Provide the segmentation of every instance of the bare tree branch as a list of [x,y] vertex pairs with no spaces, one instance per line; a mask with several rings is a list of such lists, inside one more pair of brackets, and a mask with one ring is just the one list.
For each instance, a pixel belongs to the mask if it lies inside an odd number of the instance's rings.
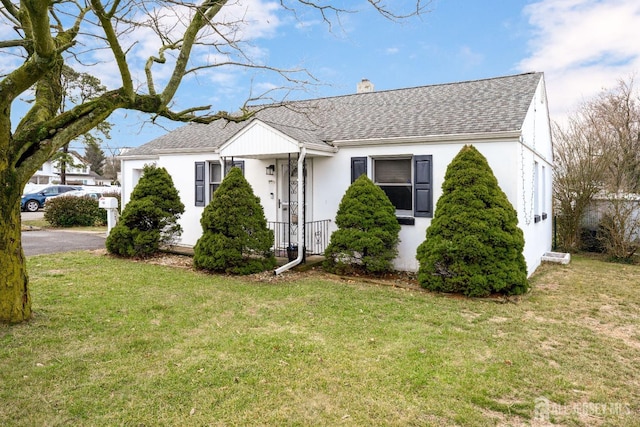
[[[625,227],[616,227],[624,222],[629,223],[623,214],[624,194],[640,192],[640,98],[634,93],[632,78],[629,82],[620,81],[616,88],[604,91],[598,96],[582,105],[564,127],[554,125],[554,198],[560,218],[559,224],[560,238],[567,249],[578,249],[580,242],[580,231],[583,226],[582,221],[586,211],[591,208],[595,196],[614,195],[606,198],[617,221],[606,224],[612,237],[624,235]],[[618,242],[614,247],[621,248],[626,247]]]
[[408,10],[404,13],[396,13],[388,6],[381,0],[367,0],[380,14],[386,18],[394,21],[401,20],[416,16],[426,12],[428,5],[430,1],[419,0],[414,3],[415,7],[410,10]]
[[4,10],[0,9],[5,17],[17,27],[20,23],[19,12],[17,8],[13,4],[10,0],[1,0],[2,5],[4,6]]
[[18,40],[10,40],[0,41],[0,48],[17,47],[26,47],[27,42],[28,41],[20,39],[16,39]]
[[199,32],[221,9],[227,2],[227,0],[205,0],[203,4],[197,8],[189,27],[185,31],[181,47],[173,73],[162,94],[162,97],[166,105],[174,96],[184,75],[191,52],[191,50]]
[[29,17],[31,32],[33,37],[32,41],[36,55],[38,55],[40,61],[52,61],[55,53],[56,48],[49,28],[50,24],[48,10],[42,8],[40,3],[36,0],[24,0],[23,4]]
[[112,25],[109,14],[106,13],[100,0],[91,0],[92,7],[98,18],[105,33],[106,38],[112,51],[120,72],[122,79],[123,88],[129,96],[133,97],[134,93],[133,83],[131,73],[127,62],[126,55],[122,49],[115,31]]

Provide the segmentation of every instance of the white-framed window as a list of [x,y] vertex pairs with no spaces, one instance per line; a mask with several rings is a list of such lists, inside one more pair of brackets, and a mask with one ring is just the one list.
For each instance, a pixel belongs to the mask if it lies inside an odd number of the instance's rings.
[[195,206],[204,206],[212,200],[214,191],[220,186],[224,175],[233,167],[239,167],[244,175],[244,161],[226,160],[223,174],[221,162],[217,161],[195,162]]
[[534,162],[534,167],[532,179],[533,179],[533,196],[534,222],[538,223],[541,219],[540,210],[540,184],[539,179],[540,175],[539,171],[540,167],[538,162]]
[[[433,217],[432,168],[432,155],[408,155],[395,157],[351,157],[351,182],[363,174],[367,175],[367,170],[370,162],[373,170],[371,178],[387,195],[396,208],[396,213],[401,223],[408,225],[413,224],[413,217]],[[406,221],[408,217],[411,221]]]
[[543,220],[547,218],[547,206],[546,201],[547,187],[546,168],[543,164],[541,167],[541,189],[540,200],[542,216]]
[[373,182],[382,189],[395,207],[397,215],[407,216],[408,215],[413,215],[413,201],[412,158],[375,158],[373,161]]
[[209,200],[211,200],[215,191],[220,185],[222,181],[222,165],[218,162],[209,162]]

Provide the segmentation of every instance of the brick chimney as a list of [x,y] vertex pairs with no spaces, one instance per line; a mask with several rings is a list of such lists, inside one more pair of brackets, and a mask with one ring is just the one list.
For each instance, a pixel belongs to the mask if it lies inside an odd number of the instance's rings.
[[357,84],[357,93],[364,93],[373,92],[374,90],[374,85],[367,79],[362,79],[362,81]]

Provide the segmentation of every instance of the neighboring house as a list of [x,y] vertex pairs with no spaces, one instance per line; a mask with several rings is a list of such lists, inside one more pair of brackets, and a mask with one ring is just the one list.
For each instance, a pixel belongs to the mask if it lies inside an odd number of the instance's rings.
[[50,159],[44,163],[34,175],[30,178],[29,183],[41,185],[58,184],[60,183],[60,172],[58,167]]
[[[473,144],[487,159],[504,191],[516,210],[525,238],[524,254],[530,275],[540,263],[543,253],[551,250],[552,236],[551,193],[552,150],[546,91],[542,72],[473,81],[376,92],[366,79],[359,86],[357,94],[264,106],[251,119],[241,123],[218,121],[208,125],[189,124],[122,155],[122,185],[123,203],[127,202],[145,164],[155,164],[168,169],[187,209],[180,221],[184,230],[180,244],[193,246],[201,235],[200,217],[229,165],[240,166],[263,206],[267,218],[276,235],[276,250],[304,241],[307,253],[322,253],[335,226],[334,219],[341,199],[353,180],[363,172],[382,188],[394,204],[401,227],[399,253],[394,263],[398,270],[417,271],[416,248],[424,240],[439,197],[447,166],[465,144]],[[299,224],[305,224],[304,238]]]
[[[102,177],[95,172],[91,171],[89,162],[82,156],[78,153],[74,151],[68,152],[73,158],[74,165],[67,165],[66,170],[66,185],[88,185],[93,186],[95,185],[102,186],[110,184],[110,180]],[[59,184],[61,171],[58,162],[49,160],[43,164],[39,170],[30,178],[30,183],[37,184]]]

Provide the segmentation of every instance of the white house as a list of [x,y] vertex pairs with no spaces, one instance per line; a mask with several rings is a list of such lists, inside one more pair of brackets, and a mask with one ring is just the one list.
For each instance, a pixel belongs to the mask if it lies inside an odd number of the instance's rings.
[[[75,151],[70,151],[69,154],[73,159],[73,165],[67,165],[66,170],[66,181],[68,185],[106,185],[110,184],[110,180],[104,178],[92,171],[89,163],[85,158]],[[43,164],[35,174],[30,178],[30,183],[35,184],[59,184],[61,172],[58,162],[49,160]]]
[[424,239],[434,213],[447,166],[465,144],[473,144],[487,159],[501,187],[516,210],[525,238],[524,254],[530,275],[540,263],[543,253],[551,250],[552,236],[551,194],[552,149],[546,92],[543,73],[528,73],[481,80],[375,92],[370,82],[364,81],[356,94],[271,105],[259,109],[253,118],[241,123],[215,122],[209,125],[189,124],[128,152],[122,158],[123,203],[127,202],[145,164],[153,163],[168,170],[186,207],[181,223],[183,230],[181,245],[194,246],[201,234],[200,217],[228,167],[233,164],[242,168],[256,195],[260,197],[267,218],[276,233],[276,250],[295,244],[305,246],[307,254],[323,252],[335,227],[334,220],[340,200],[353,180],[364,172],[384,190],[396,207],[401,226],[399,252],[394,264],[398,270],[417,271],[416,248]]

